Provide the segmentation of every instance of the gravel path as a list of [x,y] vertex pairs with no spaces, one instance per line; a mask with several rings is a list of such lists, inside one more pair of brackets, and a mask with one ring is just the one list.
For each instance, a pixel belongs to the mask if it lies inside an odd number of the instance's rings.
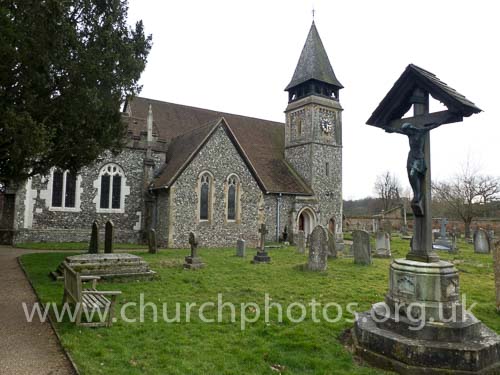
[[17,260],[20,255],[38,251],[34,250],[23,250],[10,247],[0,246],[0,375],[22,375],[27,374],[50,375],[74,374],[74,370],[62,350],[56,336],[48,322],[42,323],[36,318],[31,324],[27,322],[22,306],[23,301],[30,307],[36,302],[36,297]]

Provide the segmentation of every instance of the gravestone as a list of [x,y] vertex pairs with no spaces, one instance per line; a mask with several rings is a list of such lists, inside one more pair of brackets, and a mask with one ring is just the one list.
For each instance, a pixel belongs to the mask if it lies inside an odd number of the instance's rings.
[[335,234],[332,232],[333,231],[327,230],[328,234],[328,257],[331,258],[337,258],[337,250]]
[[383,231],[389,234],[390,236],[392,233],[392,222],[389,220],[384,220],[383,223]]
[[282,234],[282,238],[283,242],[288,242],[288,228],[285,224],[284,230]]
[[440,249],[444,250],[453,251],[453,245],[452,241],[447,235],[446,225],[448,224],[448,220],[447,218],[443,218],[441,219],[440,220],[440,230],[438,239],[435,240],[434,247],[436,249]]
[[199,243],[197,235],[193,232],[189,232],[189,242],[191,249],[191,255],[186,257],[185,258],[184,268],[187,269],[191,269],[195,270],[204,267],[204,264],[198,256],[197,251]]
[[296,235],[297,248],[297,252],[303,254],[305,253],[305,234],[303,230],[299,230],[297,234]]
[[454,233],[452,233],[451,236],[451,248],[449,250],[450,253],[458,253],[457,235]]
[[327,268],[327,262],[329,250],[328,242],[329,242],[328,230],[324,227],[318,224],[314,229],[310,236],[309,255],[307,269],[311,271],[325,271]]
[[93,254],[97,254],[99,251],[99,229],[98,222],[94,221],[92,225],[91,236],[90,242],[89,245],[89,249],[88,253]]
[[354,264],[370,265],[372,262],[371,255],[370,236],[368,232],[360,230],[354,230],[353,233],[353,241],[352,248],[354,259]]
[[376,249],[375,254],[374,256],[378,258],[391,258],[390,238],[389,234],[385,232],[381,232],[379,231],[376,235]]
[[108,220],[105,225],[105,237],[104,252],[108,254],[113,253],[113,249],[114,231],[114,225],[112,221]]
[[239,257],[245,257],[246,247],[246,243],[244,239],[243,238],[243,234],[240,234],[236,245],[236,256]]
[[482,229],[477,229],[474,234],[474,249],[475,253],[479,253],[486,254],[490,252],[490,245],[488,236],[486,231]]
[[269,263],[271,259],[265,250],[265,241],[266,235],[268,231],[265,224],[261,224],[261,226],[259,229],[260,237],[260,246],[257,252],[252,261],[253,264],[265,263]]
[[500,241],[496,241],[494,245],[494,269],[495,281],[496,301],[496,308],[499,313],[500,311]]
[[157,244],[156,231],[155,229],[150,229],[148,235],[148,243],[149,253],[153,254],[157,254],[158,252]]

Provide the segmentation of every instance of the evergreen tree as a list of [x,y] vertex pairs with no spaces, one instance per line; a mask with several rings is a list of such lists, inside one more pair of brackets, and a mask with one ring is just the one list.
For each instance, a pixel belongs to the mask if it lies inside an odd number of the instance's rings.
[[75,171],[92,162],[106,149],[117,153],[123,146],[127,127],[121,119],[120,104],[128,97],[136,94],[141,90],[138,81],[143,70],[151,47],[151,36],[146,36],[141,20],[133,27],[127,26],[128,3],[122,0],[0,0],[0,182],[6,183],[19,182],[34,174],[46,174],[52,166]]

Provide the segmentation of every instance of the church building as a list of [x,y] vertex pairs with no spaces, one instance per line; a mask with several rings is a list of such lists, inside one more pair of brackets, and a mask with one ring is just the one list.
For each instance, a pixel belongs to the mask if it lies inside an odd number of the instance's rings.
[[187,247],[189,231],[198,233],[202,247],[234,246],[240,233],[250,246],[257,246],[259,225],[265,223],[269,231],[267,241],[275,241],[286,231],[290,241],[298,230],[304,230],[307,236],[317,224],[326,225],[341,241],[342,223],[342,109],[338,92],[343,88],[335,74],[313,21],[291,82],[286,86],[288,101],[285,112],[285,123],[281,123],[138,97],[124,104],[123,119],[128,125],[127,147],[119,154],[104,153],[100,158],[74,175],[66,171],[53,169],[48,176],[34,176],[23,187],[3,195],[0,220],[3,242],[9,237],[11,242],[50,241],[88,241],[93,220],[98,220],[103,230],[105,221],[112,220],[115,226],[115,242],[144,243],[148,229],[155,228],[160,246],[171,248]]

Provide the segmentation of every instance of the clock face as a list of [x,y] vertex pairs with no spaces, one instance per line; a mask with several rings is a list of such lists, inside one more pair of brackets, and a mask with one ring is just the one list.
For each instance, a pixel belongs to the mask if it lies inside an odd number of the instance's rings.
[[320,125],[323,132],[328,134],[332,132],[333,128],[333,122],[331,119],[327,118],[324,118],[320,120]]

